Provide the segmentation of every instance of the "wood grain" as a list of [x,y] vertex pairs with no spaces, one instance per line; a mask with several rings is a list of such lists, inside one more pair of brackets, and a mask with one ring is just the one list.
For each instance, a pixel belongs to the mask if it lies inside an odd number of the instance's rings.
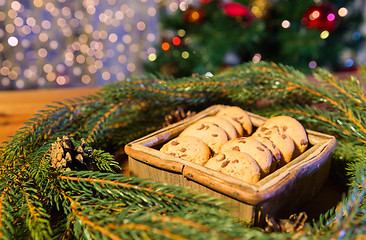
[[87,95],[92,94],[99,90],[99,88],[73,88],[71,89],[47,89],[33,90],[11,91],[0,91],[0,144],[11,138],[19,128],[39,110],[46,108],[46,105],[51,105],[55,101],[64,101],[64,100]]

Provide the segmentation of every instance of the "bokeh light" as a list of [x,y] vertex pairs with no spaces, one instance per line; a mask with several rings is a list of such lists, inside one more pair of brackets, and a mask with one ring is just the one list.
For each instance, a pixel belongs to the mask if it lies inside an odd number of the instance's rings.
[[161,46],[161,47],[164,51],[168,51],[170,48],[170,44],[167,42],[163,42]]
[[181,53],[181,57],[184,59],[188,59],[190,54],[186,51],[184,51]]
[[179,45],[181,43],[181,39],[179,37],[175,37],[172,39],[172,43],[175,45]]
[[287,27],[288,29],[291,25],[291,24],[288,20],[284,20],[284,22],[283,20],[281,26],[286,29]]
[[344,66],[348,68],[353,66],[354,64],[354,63],[353,59],[346,59],[344,63]]
[[[156,51],[154,47],[158,39],[156,27],[158,23],[157,2],[148,0],[104,1],[95,1],[89,0],[68,2],[63,0],[51,1],[38,0],[24,1],[15,0],[3,3],[8,6],[0,11],[0,21],[4,24],[0,31],[0,38],[4,39],[0,44],[0,54],[14,57],[2,62],[0,66],[0,89],[19,89],[39,87],[76,86],[103,84],[107,81],[120,81],[126,79],[129,75],[138,74],[142,71],[142,61],[156,61]],[[187,3],[171,4],[171,9],[179,9],[183,10],[188,7]],[[167,44],[180,44],[179,38]]]
[[329,31],[325,30],[321,32],[320,37],[320,38],[325,39],[329,37]]
[[317,66],[317,62],[315,61],[310,61],[309,64],[309,68],[311,69],[315,69]]
[[262,54],[256,53],[253,57],[252,59],[253,63],[258,63],[260,61],[262,56],[260,55]]
[[12,36],[13,37],[9,37],[8,41],[9,45],[13,47],[18,45],[18,39],[16,37]]
[[347,16],[348,12],[347,8],[343,7],[338,10],[338,14],[340,17],[344,17]]

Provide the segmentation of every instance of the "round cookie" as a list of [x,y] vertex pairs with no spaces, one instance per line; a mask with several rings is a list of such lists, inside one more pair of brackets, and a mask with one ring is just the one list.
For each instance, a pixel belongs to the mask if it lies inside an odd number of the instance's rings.
[[252,132],[253,129],[251,120],[247,112],[239,107],[235,106],[227,106],[219,111],[216,115],[218,116],[222,116],[225,115],[229,116],[240,123],[242,126],[244,130],[244,132],[243,136],[249,136],[253,133]]
[[179,136],[166,143],[161,147],[160,151],[195,163],[202,165],[210,158],[211,152],[208,146],[200,139],[196,137],[190,136]]
[[207,122],[195,122],[180,133],[180,136],[194,136],[199,138],[208,145],[213,152],[216,153],[219,151],[220,146],[224,143],[228,141],[228,137],[226,133],[222,128],[217,125],[213,123]]
[[219,116],[219,117],[224,119],[231,123],[234,127],[237,133],[237,137],[242,137],[244,134],[244,130],[242,125],[238,121],[227,115],[223,115]]
[[210,122],[216,124],[220,127],[226,132],[228,136],[228,140],[237,138],[237,132],[234,126],[227,120],[223,118],[216,116],[207,116],[209,117],[205,117],[197,121],[198,122]]
[[277,116],[275,117],[269,118],[263,125],[263,126],[268,127],[274,126],[275,125],[279,127],[282,131],[290,136],[293,140],[295,144],[295,150],[294,157],[298,156],[299,155],[305,151],[308,145],[308,138],[307,133],[305,129],[301,123],[294,118],[293,118],[289,116]]
[[278,168],[281,167],[289,162],[293,159],[293,155],[295,150],[295,146],[294,142],[290,136],[285,133],[281,131],[279,127],[275,126],[269,128],[265,127],[262,124],[255,132],[252,136],[257,137],[266,137],[270,139],[273,143],[279,150],[281,153],[281,158],[278,164]]
[[271,152],[273,156],[273,161],[271,167],[271,171],[269,172],[272,172],[276,170],[279,163],[281,159],[281,153],[277,146],[269,139],[271,138],[265,137],[261,137],[257,136],[256,139],[258,140],[268,148]]
[[242,152],[234,151],[233,150],[220,153],[213,157],[209,159],[205,166],[212,169],[216,170],[234,177],[249,183],[255,183],[259,181],[260,177],[260,168],[258,164],[249,154]]
[[270,172],[273,159],[273,156],[269,149],[258,140],[254,137],[243,137],[231,140],[223,144],[220,148],[220,152],[224,152],[232,150],[242,152],[244,152],[248,154],[256,160],[261,170],[261,177],[267,176]]

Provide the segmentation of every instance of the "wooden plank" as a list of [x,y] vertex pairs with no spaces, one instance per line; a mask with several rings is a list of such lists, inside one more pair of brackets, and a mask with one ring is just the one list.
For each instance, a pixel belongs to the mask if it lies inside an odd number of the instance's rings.
[[52,105],[53,101],[58,101],[62,102],[66,99],[71,99],[75,97],[85,96],[96,92],[101,88],[71,88],[69,89],[41,89],[33,90],[11,91],[0,91],[0,144],[11,138],[19,128],[39,110],[44,109],[46,105]]

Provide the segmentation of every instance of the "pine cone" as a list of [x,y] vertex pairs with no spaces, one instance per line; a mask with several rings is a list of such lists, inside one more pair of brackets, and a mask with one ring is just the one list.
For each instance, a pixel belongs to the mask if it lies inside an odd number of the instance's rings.
[[56,142],[51,144],[51,152],[49,162],[52,168],[57,171],[64,170],[68,171],[69,170],[75,170],[79,169],[82,170],[86,170],[90,168],[88,166],[90,163],[89,159],[90,151],[83,149],[87,146],[83,138],[82,143],[79,147],[75,147],[72,141],[67,136],[63,136],[62,139],[58,137]]
[[174,111],[172,111],[170,115],[166,115],[165,118],[165,125],[167,126],[174,123],[179,122],[181,120],[194,115],[197,113],[189,111],[185,112],[184,111],[182,107],[178,107],[178,109]]
[[304,229],[306,225],[307,215],[305,212],[300,212],[299,214],[295,214],[291,215],[288,219],[279,219],[279,221],[278,222],[271,218],[266,217],[266,221],[267,225],[265,229],[268,232],[286,232],[290,233],[295,232],[299,232]]

